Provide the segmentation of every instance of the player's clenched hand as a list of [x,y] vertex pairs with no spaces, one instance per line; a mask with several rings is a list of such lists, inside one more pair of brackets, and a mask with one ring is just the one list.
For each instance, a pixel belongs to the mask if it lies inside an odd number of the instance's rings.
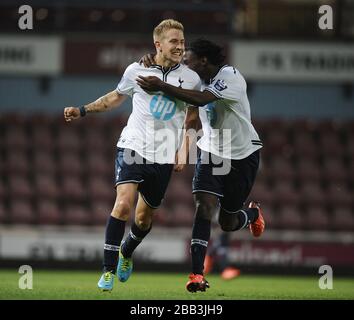
[[64,117],[66,122],[69,122],[76,119],[80,118],[80,109],[75,107],[66,107],[64,110]]
[[139,76],[136,80],[138,84],[143,90],[148,91],[157,91],[162,90],[162,89],[164,82],[157,77],[153,76],[143,77],[144,76]]
[[180,152],[177,152],[175,156],[175,160],[174,171],[177,172],[181,172],[184,168],[187,162],[186,159],[186,155]]
[[155,54],[150,54],[152,53],[144,55],[139,61],[139,64],[143,64],[145,68],[146,67],[150,67],[150,66],[155,64],[155,59],[154,61]]

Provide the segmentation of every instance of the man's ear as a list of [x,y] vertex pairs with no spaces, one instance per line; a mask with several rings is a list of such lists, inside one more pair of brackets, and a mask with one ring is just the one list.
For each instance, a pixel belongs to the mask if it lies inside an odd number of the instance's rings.
[[162,52],[161,43],[158,41],[156,41],[154,42],[157,52]]

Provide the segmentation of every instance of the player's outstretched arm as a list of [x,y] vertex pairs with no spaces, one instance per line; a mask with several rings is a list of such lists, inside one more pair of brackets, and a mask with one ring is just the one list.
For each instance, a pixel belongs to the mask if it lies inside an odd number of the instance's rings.
[[144,77],[140,75],[136,80],[139,86],[146,91],[162,91],[167,94],[175,97],[192,105],[199,106],[203,106],[213,101],[217,100],[217,97],[212,94],[212,93],[208,91],[204,91],[190,90],[177,87],[164,82],[157,77],[153,76]]
[[102,112],[107,111],[119,106],[125,99],[126,97],[120,94],[115,90],[114,90],[99,98],[95,101],[81,107],[68,107],[64,108],[64,117],[66,122],[71,122],[69,121],[75,120],[83,116],[87,113],[91,113]]

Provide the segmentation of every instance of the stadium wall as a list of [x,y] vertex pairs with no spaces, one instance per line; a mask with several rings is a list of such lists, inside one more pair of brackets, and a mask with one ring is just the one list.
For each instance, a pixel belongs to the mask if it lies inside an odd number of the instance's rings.
[[[354,275],[354,238],[352,234],[343,232],[333,233],[334,232],[277,231],[271,230],[261,239],[254,240],[247,231],[232,235],[230,254],[230,263],[242,269],[246,273],[259,273],[312,274],[317,273],[320,265],[330,265],[337,275]],[[23,264],[29,264],[36,268],[65,268],[78,269],[82,268],[96,270],[101,267],[102,259],[102,248],[104,233],[102,228],[68,227],[64,228],[46,227],[34,228],[16,226],[16,228],[2,228],[0,235],[0,268],[17,267]],[[135,268],[142,271],[183,271],[188,272],[190,265],[189,245],[190,241],[190,230],[186,228],[163,228],[157,227],[152,234],[148,236],[134,254]]]

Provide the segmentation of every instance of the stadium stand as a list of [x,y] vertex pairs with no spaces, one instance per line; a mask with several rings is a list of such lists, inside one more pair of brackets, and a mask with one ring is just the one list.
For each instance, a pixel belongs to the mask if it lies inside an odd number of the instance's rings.
[[[1,130],[0,151],[0,223],[7,225],[23,224],[36,225],[74,225],[103,226],[110,211],[115,197],[113,185],[114,175],[115,142],[126,122],[126,118],[88,118],[86,123],[65,124],[62,119],[52,116],[24,116],[5,114],[0,117]],[[351,142],[354,137],[353,121],[339,122],[325,120],[316,122],[307,120],[258,120],[255,125],[259,132],[265,146],[262,152],[261,170],[249,199],[258,199],[263,205],[268,227],[273,229],[354,231],[354,148]],[[168,227],[190,227],[193,222],[194,209],[191,187],[194,168],[190,164],[183,173],[174,173],[163,204],[157,212],[155,224]]]

